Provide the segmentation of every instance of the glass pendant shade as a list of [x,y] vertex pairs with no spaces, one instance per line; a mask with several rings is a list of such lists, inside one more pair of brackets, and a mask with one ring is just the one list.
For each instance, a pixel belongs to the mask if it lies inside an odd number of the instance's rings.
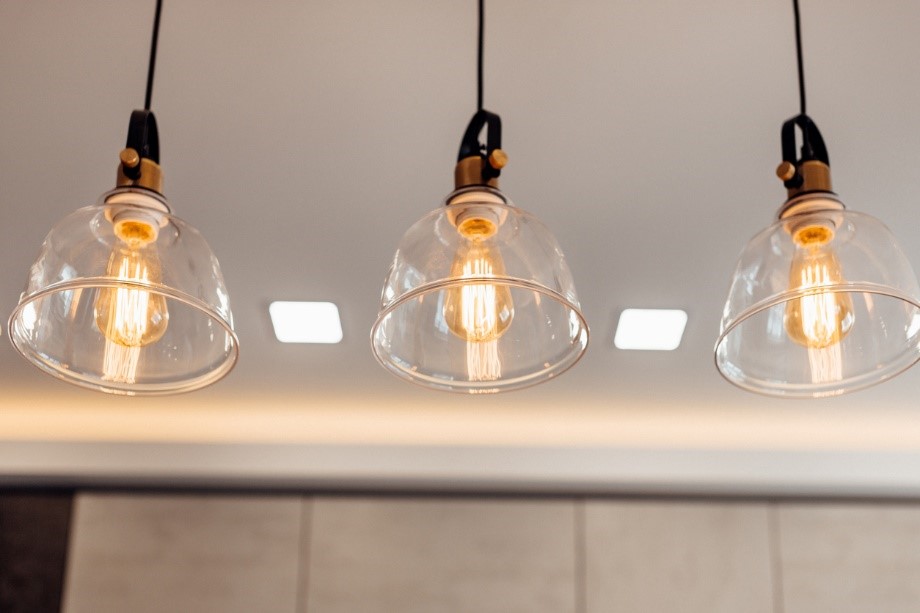
[[381,309],[371,332],[373,351],[378,361],[397,376],[427,387],[469,393],[497,392],[533,385],[564,372],[578,361],[588,345],[588,330],[563,253],[549,230],[534,216],[515,207],[499,190],[482,185],[457,190],[448,197],[447,204],[429,213],[408,230],[398,248],[383,289]]
[[59,222],[49,233],[31,270],[27,286],[9,320],[10,338],[16,349],[37,367],[65,381],[89,388],[123,395],[151,395],[190,391],[218,381],[232,369],[238,357],[238,341],[234,332],[228,296],[217,260],[198,231],[170,213],[165,200],[157,192],[124,186],[104,195],[99,204],[79,209]]
[[837,395],[886,381],[920,360],[920,291],[913,271],[890,231],[877,219],[862,213],[845,210],[832,193],[804,195],[787,203],[779,220],[753,238],[740,256],[723,313],[715,354],[716,365],[725,378],[744,389],[765,394],[792,397],[816,397]]

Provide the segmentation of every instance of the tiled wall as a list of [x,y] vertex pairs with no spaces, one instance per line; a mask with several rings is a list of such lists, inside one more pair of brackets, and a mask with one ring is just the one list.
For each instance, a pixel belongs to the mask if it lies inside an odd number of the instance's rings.
[[151,612],[250,613],[474,612],[479,613],[721,612],[920,611],[920,505],[888,504],[686,502],[680,501],[418,497],[336,497],[83,494],[76,498],[63,607],[65,613]]

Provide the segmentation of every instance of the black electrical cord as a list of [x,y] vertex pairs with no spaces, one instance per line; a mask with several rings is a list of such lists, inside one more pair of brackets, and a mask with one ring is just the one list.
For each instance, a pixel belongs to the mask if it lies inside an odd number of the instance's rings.
[[477,111],[483,110],[483,64],[484,32],[484,0],[479,0],[478,5],[478,49],[477,72]]
[[149,61],[146,88],[144,110],[150,111],[151,104],[154,74],[157,51],[158,37],[162,7],[162,0],[157,0],[156,5]]
[[[484,36],[484,0],[478,0],[478,51],[477,74],[477,110],[469,123],[462,139],[458,158],[458,162],[474,156],[487,160],[495,152],[501,150],[501,120],[499,116],[483,109],[483,58]],[[504,164],[494,165],[491,160],[483,164],[483,181],[487,182],[498,177]],[[483,129],[487,130],[487,142],[484,144],[479,141]]]
[[797,52],[798,79],[799,83],[800,111],[800,115],[806,115],[806,103],[803,58],[801,30],[799,5],[798,0],[793,0],[793,4],[795,21],[795,28]]

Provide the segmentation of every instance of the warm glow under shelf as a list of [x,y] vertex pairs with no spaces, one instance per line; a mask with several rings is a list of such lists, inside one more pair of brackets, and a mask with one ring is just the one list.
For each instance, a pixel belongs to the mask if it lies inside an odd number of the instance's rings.
[[275,301],[270,304],[269,309],[276,338],[282,343],[308,343],[335,344],[341,342],[343,335],[338,308],[334,303],[326,302],[307,302]]
[[676,349],[680,344],[687,321],[687,313],[681,310],[671,309],[625,309],[620,316],[615,336],[614,343],[617,348],[627,350],[659,350],[668,351]]

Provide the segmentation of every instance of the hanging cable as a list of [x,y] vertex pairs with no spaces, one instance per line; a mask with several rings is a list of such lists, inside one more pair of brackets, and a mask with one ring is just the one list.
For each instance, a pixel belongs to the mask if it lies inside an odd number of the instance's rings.
[[162,0],[157,0],[156,5],[149,61],[146,88],[144,110],[150,110],[151,104],[154,74],[157,51],[158,36],[162,6]]
[[478,5],[478,48],[477,71],[477,111],[483,110],[483,82],[484,28],[484,0],[479,0]]
[[799,5],[798,0],[793,0],[795,24],[797,59],[799,87],[800,105],[800,114],[806,115],[806,104],[803,57],[801,30]]
[[[469,175],[463,174],[455,176],[457,187],[472,185],[484,185],[498,178],[507,161],[507,157],[501,149],[501,120],[498,115],[483,109],[484,21],[484,0],[478,0],[477,93],[477,110],[469,123],[462,139],[457,163],[476,157],[475,170]],[[483,130],[487,130],[487,139],[484,144],[480,139]]]

